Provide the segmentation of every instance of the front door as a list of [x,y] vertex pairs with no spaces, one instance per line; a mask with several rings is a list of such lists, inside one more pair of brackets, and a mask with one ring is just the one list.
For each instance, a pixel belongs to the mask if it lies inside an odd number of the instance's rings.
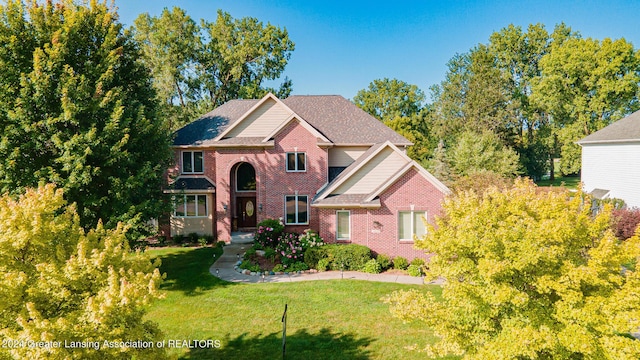
[[241,228],[256,227],[256,197],[242,197],[237,199],[237,205],[238,227]]

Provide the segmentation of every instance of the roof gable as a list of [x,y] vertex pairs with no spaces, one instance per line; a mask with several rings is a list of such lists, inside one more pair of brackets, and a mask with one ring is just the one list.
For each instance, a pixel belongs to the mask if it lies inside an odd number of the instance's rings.
[[632,114],[615,122],[604,128],[598,131],[593,133],[577,142],[580,145],[600,143],[634,142],[636,141],[640,141],[640,111],[637,111]]
[[263,137],[268,135],[284,121],[288,119],[293,113],[291,109],[285,105],[276,97],[270,93],[264,97],[236,121],[232,124],[224,131],[217,136],[215,140],[219,140],[228,137]]

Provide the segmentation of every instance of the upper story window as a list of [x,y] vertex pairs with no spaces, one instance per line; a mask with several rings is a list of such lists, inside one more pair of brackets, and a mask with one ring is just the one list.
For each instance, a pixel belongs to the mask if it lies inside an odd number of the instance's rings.
[[182,151],[182,174],[189,173],[203,173],[204,166],[203,165],[203,151]]
[[286,167],[287,172],[306,172],[306,152],[287,152],[286,155],[287,164]]

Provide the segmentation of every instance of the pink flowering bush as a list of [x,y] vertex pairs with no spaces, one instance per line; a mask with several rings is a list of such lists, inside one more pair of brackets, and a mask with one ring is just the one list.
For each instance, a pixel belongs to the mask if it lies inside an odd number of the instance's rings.
[[278,242],[278,239],[284,230],[284,224],[280,221],[276,219],[266,219],[259,223],[256,231],[254,235],[254,239],[256,243],[262,248],[275,248]]
[[324,245],[323,239],[318,234],[308,228],[304,233],[300,235],[296,233],[284,233],[279,237],[277,246],[276,247],[276,251],[281,257],[282,262],[284,265],[288,265],[300,262],[304,262],[304,255],[307,249]]

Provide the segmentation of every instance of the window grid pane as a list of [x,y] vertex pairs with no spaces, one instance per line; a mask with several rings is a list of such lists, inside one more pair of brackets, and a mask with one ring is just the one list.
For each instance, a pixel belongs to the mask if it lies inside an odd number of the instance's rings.
[[418,212],[414,212],[414,234],[419,238],[423,238],[426,233],[426,226],[425,226],[423,218],[426,218],[426,213],[421,211],[416,211]]
[[301,171],[305,171],[306,169],[306,153],[297,153],[297,169],[295,170]]
[[412,239],[412,233],[411,235],[412,230],[411,223],[411,212],[399,212],[398,231],[399,229],[399,239],[403,240]]
[[187,195],[186,198],[186,216],[196,216],[196,196],[194,195]]
[[298,196],[298,203],[297,201],[298,208],[297,206],[298,216],[297,223],[307,223],[308,221],[307,200],[307,196]]
[[197,216],[207,216],[207,196],[205,195],[198,195],[200,196],[196,196],[197,204],[196,213],[197,211]]
[[296,222],[296,213],[295,215],[296,209],[295,196],[287,196],[285,197],[286,205],[286,223],[288,224],[292,224]]
[[190,152],[184,152],[182,153],[183,163],[183,172],[185,173],[189,173],[193,172],[192,162],[192,158],[191,157],[192,153]]
[[347,211],[337,211],[337,238],[340,240],[350,239],[350,213]]
[[287,170],[290,171],[294,171],[296,170],[296,166],[295,161],[296,163],[296,158],[295,153],[287,153]]
[[193,159],[194,157],[194,165],[193,163],[194,172],[203,172],[203,152],[194,152],[193,155],[194,153]]

